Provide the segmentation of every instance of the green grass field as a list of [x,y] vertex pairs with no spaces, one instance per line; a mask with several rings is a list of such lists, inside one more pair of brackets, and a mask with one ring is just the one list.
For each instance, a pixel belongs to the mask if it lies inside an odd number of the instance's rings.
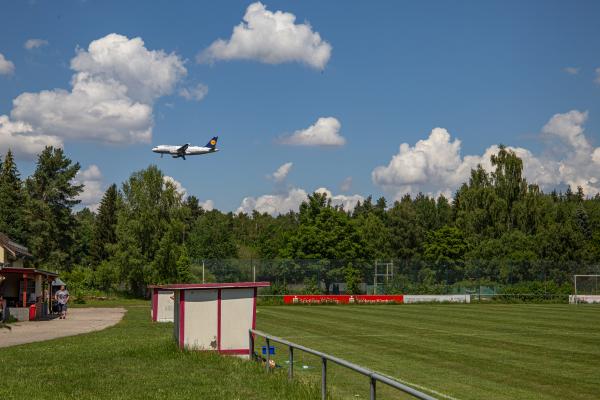
[[[394,306],[259,306],[257,327],[265,331],[377,370],[443,399],[600,399],[600,309],[596,306],[512,304],[484,304],[456,305],[433,304]],[[180,352],[172,339],[172,324],[154,324],[149,321],[149,302],[124,301],[128,311],[123,321],[116,326],[99,332],[44,342],[0,349],[0,400],[65,398],[84,399],[319,399],[318,379],[320,372],[319,359],[296,352],[295,375],[298,381],[290,386],[286,380],[287,349],[278,347],[276,359],[281,368],[278,373],[267,375],[259,364],[207,353]],[[368,379],[331,364],[327,369],[332,399],[368,399]],[[377,399],[402,399],[409,398],[379,385]],[[89,303],[83,306],[117,306],[120,301]]]
[[[259,365],[231,357],[220,357],[216,354],[184,352],[178,350],[172,338],[172,324],[154,324],[150,322],[149,302],[126,301],[128,310],[126,316],[117,326],[98,332],[43,342],[0,349],[0,400],[25,399],[76,399],[80,400],[95,399],[263,399],[313,399],[318,397],[318,387],[299,384],[289,385],[283,374],[266,375]],[[99,302],[86,305],[113,305],[117,304]]]
[[[298,306],[259,306],[257,321],[258,329],[331,354],[379,371],[413,385],[443,399],[600,399],[600,309],[596,306],[574,306],[554,304],[475,304],[467,305],[445,304],[416,305]],[[340,367],[331,367],[329,380],[334,396],[346,399],[368,398],[368,379]],[[308,356],[300,357],[296,351],[295,375],[318,379],[320,365],[318,360]],[[277,347],[276,361],[286,369],[287,348]],[[390,390],[378,390],[378,398],[405,398]]]

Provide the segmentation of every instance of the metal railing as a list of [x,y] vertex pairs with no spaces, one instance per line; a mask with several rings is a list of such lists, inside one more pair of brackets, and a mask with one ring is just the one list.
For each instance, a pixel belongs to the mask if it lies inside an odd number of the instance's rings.
[[321,396],[322,400],[326,400],[327,396],[327,362],[329,361],[354,371],[369,378],[370,386],[370,400],[376,400],[376,383],[380,382],[422,400],[437,400],[437,399],[388,377],[371,370],[347,361],[327,354],[286,340],[254,329],[249,329],[249,352],[251,360],[257,359],[253,349],[255,344],[254,335],[265,338],[266,348],[266,371],[270,372],[271,368],[270,359],[270,342],[275,342],[287,346],[289,359],[288,378],[293,380],[294,348],[320,358],[322,367],[321,380]]

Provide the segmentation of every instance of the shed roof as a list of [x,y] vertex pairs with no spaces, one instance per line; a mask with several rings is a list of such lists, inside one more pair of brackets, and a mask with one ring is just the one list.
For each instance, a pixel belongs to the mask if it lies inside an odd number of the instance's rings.
[[236,282],[234,283],[198,283],[178,284],[156,285],[149,285],[148,288],[168,289],[172,290],[201,289],[213,289],[242,288],[269,287],[271,282]]

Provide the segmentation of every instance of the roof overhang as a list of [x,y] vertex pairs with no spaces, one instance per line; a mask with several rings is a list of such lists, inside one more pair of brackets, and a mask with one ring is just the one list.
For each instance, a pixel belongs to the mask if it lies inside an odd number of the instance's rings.
[[60,275],[57,273],[43,270],[32,268],[19,268],[7,267],[3,267],[1,268],[0,269],[0,274],[5,273],[12,273],[38,275],[45,275],[51,277],[57,277]]
[[16,242],[9,238],[6,234],[0,233],[0,245],[5,249],[14,257],[33,258],[32,254],[29,252],[28,248]]
[[169,290],[188,290],[211,289],[223,289],[244,288],[248,288],[269,287],[271,282],[237,282],[235,283],[205,283],[177,284],[155,285],[149,285],[148,288],[153,288]]

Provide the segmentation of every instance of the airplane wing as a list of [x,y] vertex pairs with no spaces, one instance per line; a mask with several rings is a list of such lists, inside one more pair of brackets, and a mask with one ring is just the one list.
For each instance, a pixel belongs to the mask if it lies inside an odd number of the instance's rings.
[[184,155],[185,155],[185,153],[190,144],[189,143],[182,146],[177,149],[177,154]]

